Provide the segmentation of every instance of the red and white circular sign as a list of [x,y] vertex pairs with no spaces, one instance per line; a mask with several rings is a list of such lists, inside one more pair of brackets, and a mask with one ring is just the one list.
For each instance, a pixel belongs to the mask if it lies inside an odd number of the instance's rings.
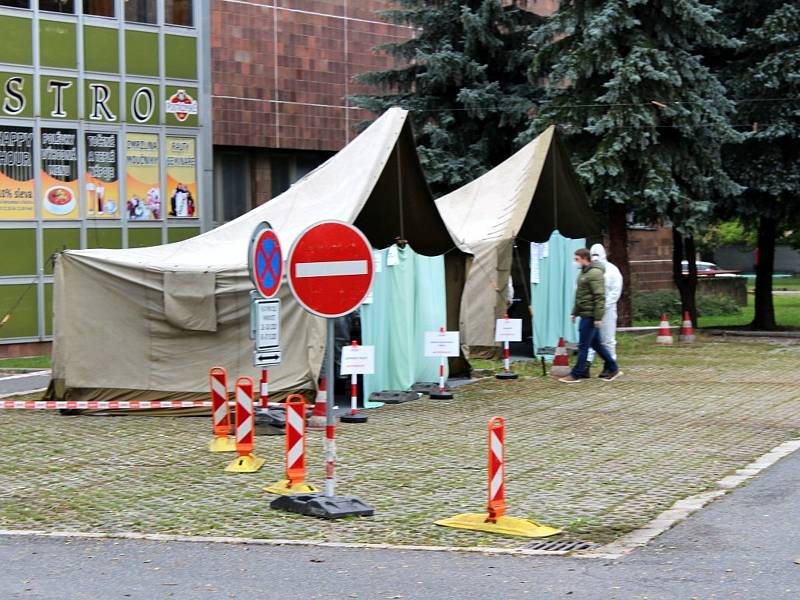
[[291,290],[298,301],[307,311],[322,317],[332,318],[348,314],[360,305],[370,290],[373,277],[372,249],[368,241],[361,231],[351,225],[337,221],[325,221],[307,228],[294,242],[288,257],[288,278]]

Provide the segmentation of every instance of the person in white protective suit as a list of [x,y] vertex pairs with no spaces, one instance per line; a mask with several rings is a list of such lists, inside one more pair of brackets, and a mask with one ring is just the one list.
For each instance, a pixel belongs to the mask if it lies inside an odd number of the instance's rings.
[[[617,305],[623,290],[623,277],[619,269],[608,261],[606,251],[602,244],[594,244],[590,249],[591,259],[605,265],[604,281],[605,285],[605,312],[600,331],[601,341],[614,360],[617,360],[616,345]],[[590,349],[587,362],[591,365],[595,352]]]

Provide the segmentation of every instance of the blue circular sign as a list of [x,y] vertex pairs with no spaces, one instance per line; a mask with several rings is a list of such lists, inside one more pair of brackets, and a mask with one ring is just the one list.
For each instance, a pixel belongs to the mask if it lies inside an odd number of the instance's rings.
[[276,295],[280,287],[283,271],[283,258],[279,239],[273,230],[266,224],[261,224],[255,231],[251,240],[249,262],[250,276],[257,291],[265,298],[270,298]]

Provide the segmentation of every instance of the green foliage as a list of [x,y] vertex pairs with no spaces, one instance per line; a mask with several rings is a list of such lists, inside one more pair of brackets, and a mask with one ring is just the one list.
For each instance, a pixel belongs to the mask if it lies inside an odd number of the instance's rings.
[[704,230],[702,235],[697,240],[697,246],[700,251],[712,251],[722,246],[737,245],[741,245],[753,248],[757,245],[757,231],[750,222],[745,222],[739,219],[732,219],[713,224],[709,226]]
[[[657,321],[663,313],[680,319],[681,311],[681,301],[677,290],[670,289],[634,293],[633,299],[633,315],[634,321]],[[740,314],[741,310],[733,297],[723,294],[698,294],[697,299],[698,315],[702,317],[713,316],[727,316]]]
[[717,31],[714,21],[717,11],[700,0],[563,0],[557,13],[530,38],[538,48],[531,77],[547,77],[550,83],[546,101],[523,138],[528,140],[554,122],[561,125],[577,158],[577,168],[597,208],[604,209],[611,203],[624,203],[641,222],[667,221],[689,235],[699,229],[712,210],[714,197],[736,195],[741,189],[722,169],[721,145],[738,139],[728,120],[733,107],[719,81],[698,56],[698,48],[730,45],[727,39]]
[[378,115],[393,105],[412,110],[421,164],[435,193],[441,194],[463,185],[506,159],[517,148],[515,138],[528,121],[530,113],[542,93],[539,85],[528,80],[526,72],[535,52],[527,42],[528,34],[543,20],[539,16],[498,0],[397,0],[395,9],[382,11],[381,15],[389,21],[417,29],[415,37],[407,41],[385,45],[381,48],[399,60],[397,68],[361,75],[356,79],[382,90],[382,95],[360,95],[353,98],[355,104]]

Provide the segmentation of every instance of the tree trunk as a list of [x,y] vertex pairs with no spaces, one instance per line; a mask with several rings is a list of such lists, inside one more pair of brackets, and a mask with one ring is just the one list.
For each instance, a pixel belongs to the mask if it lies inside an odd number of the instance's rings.
[[631,289],[631,273],[629,259],[628,246],[627,211],[624,204],[612,203],[609,212],[609,246],[608,250],[609,260],[619,268],[623,277],[623,291],[618,304],[618,324],[624,327],[631,326],[632,322]]
[[754,319],[751,325],[752,329],[771,331],[776,329],[776,324],[773,297],[773,279],[775,248],[775,238],[777,230],[777,222],[773,217],[763,216],[759,219],[758,236],[758,263],[756,269],[756,279],[754,313]]
[[[673,259],[672,269],[674,282],[680,295],[681,303],[681,320],[685,312],[689,313],[694,328],[698,327],[697,318],[696,296],[697,282],[697,270],[695,244],[693,236],[685,238],[673,227]],[[682,264],[684,256],[688,263],[688,274],[684,276]]]

